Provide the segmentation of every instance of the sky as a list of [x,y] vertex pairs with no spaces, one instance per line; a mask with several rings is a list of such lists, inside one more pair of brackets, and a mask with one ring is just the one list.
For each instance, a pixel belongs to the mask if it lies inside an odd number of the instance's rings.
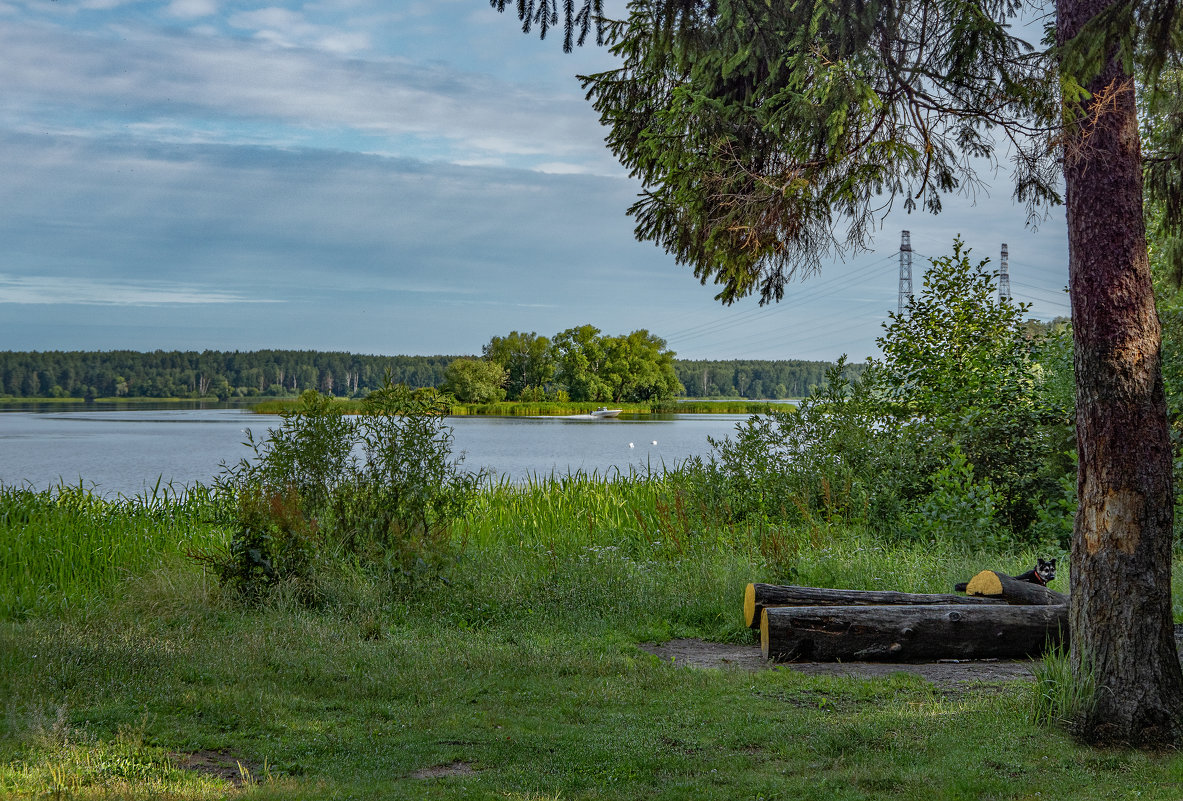
[[878,224],[872,250],[826,264],[820,273],[789,284],[783,302],[761,308],[753,298],[725,307],[683,266],[650,242],[637,242],[626,210],[640,190],[603,144],[604,133],[575,76],[612,68],[612,54],[593,45],[564,55],[559,37],[523,36],[516,15],[496,13],[486,0],[322,0],[315,2],[200,0],[0,0],[0,323],[0,350],[341,350],[367,354],[478,354],[491,337],[515,330],[548,335],[588,323],[611,335],[647,328],[685,359],[861,359],[878,354],[875,341],[898,299],[900,231],[911,231],[915,289],[930,258],[948,254],[955,235],[996,266],[1001,243],[1008,243],[1012,294],[1042,320],[1067,314],[1067,238],[1061,209],[1032,230],[1004,172],[977,198],[949,197],[941,215],[905,214],[900,203]]

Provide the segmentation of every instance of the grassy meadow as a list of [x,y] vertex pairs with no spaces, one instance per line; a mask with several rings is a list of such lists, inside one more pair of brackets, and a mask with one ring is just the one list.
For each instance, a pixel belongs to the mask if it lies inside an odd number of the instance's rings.
[[895,543],[839,521],[724,524],[669,475],[627,478],[568,477],[486,487],[451,531],[452,557],[442,578],[375,575],[342,562],[318,576],[313,603],[299,600],[282,582],[254,604],[223,588],[194,555],[226,549],[231,537],[213,492],[103,502],[80,491],[0,490],[0,797],[30,798],[855,799],[1178,799],[1183,785],[1183,755],[1082,747],[1060,728],[1034,723],[1035,681],[941,687],[904,673],[876,680],[807,676],[787,668],[755,672],[674,667],[636,645],[689,636],[732,643],[755,642],[740,618],[743,587],[753,579],[852,588],[942,591],[982,566],[1020,572],[1035,559],[1033,551],[971,551],[949,543]]

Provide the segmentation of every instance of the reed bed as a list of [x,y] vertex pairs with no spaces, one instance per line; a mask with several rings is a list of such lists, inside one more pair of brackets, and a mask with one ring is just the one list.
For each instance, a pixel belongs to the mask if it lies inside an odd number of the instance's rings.
[[130,577],[161,566],[194,548],[209,547],[223,541],[223,532],[213,523],[215,499],[208,489],[197,487],[183,493],[159,485],[150,492],[131,498],[103,499],[81,486],[64,485],[42,491],[0,485],[0,618],[54,612],[83,606]]
[[[503,481],[485,488],[459,528],[462,541],[480,548],[503,548],[507,546],[539,548],[556,553],[569,553],[593,546],[610,546],[634,552],[659,546],[684,553],[691,538],[701,538],[709,524],[706,510],[693,507],[692,496],[680,483],[675,473],[633,471],[626,473],[578,473],[565,475],[535,476],[522,483]],[[712,545],[718,544],[719,529],[710,535]]]

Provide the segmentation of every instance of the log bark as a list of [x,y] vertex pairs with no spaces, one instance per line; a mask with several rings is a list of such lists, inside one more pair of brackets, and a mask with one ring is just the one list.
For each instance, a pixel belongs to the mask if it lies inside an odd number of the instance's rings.
[[764,608],[774,608],[788,606],[860,606],[868,605],[998,604],[1004,601],[983,597],[972,597],[950,594],[925,594],[888,591],[871,591],[819,588],[800,586],[787,586],[753,583],[747,585],[744,603],[745,621],[750,628],[759,628],[761,624],[761,613]]
[[1038,584],[1019,580],[1005,574],[987,570],[979,572],[967,584],[965,591],[968,596],[998,599],[1014,605],[1060,605],[1069,603],[1068,596]]
[[776,661],[857,661],[902,662],[948,659],[1016,658],[1033,657],[1062,642],[1068,631],[1068,607],[1062,605],[1021,606],[999,605],[959,605],[766,608],[762,613],[761,646],[764,657]]
[[[1077,728],[1088,741],[1155,745],[1183,742],[1183,680],[1171,626],[1172,464],[1161,365],[1161,339],[1144,232],[1142,170],[1134,78],[1126,69],[1115,41],[1105,40],[1105,59],[1097,73],[1072,76],[1083,81],[1089,95],[1064,123],[1065,200],[1069,249],[1069,280],[1075,352],[1079,503],[1071,549],[1071,663],[1075,680],[1094,684],[1096,691]],[[1117,5],[1121,0],[1057,0],[1057,41],[1064,46],[1079,35],[1091,37],[1085,26]]]

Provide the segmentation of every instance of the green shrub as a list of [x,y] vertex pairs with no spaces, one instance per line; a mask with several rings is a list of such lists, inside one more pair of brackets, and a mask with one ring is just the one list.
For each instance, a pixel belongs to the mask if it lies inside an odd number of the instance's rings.
[[1073,472],[1070,398],[1063,391],[1071,369],[1070,344],[1061,331],[1043,341],[1029,339],[1021,322],[1025,307],[997,297],[993,278],[983,262],[973,265],[958,239],[952,256],[934,260],[906,314],[892,315],[880,344],[885,361],[870,363],[854,381],[844,376],[845,360],[827,374],[826,384],[803,401],[796,413],[773,412],[738,425],[734,436],[714,444],[715,454],[696,465],[702,475],[703,493],[735,519],[800,522],[840,520],[865,525],[889,535],[930,538],[941,536],[979,546],[1007,536],[1024,542],[1059,541],[1072,511],[1061,482]]
[[987,480],[975,481],[972,467],[955,445],[949,456],[949,464],[932,475],[932,491],[919,502],[906,518],[907,531],[915,538],[928,541],[940,538],[962,543],[972,549],[996,547],[1002,533],[996,516],[999,505],[998,493]]
[[451,458],[452,433],[444,422],[445,400],[434,392],[416,392],[388,383],[362,400],[362,415],[346,417],[332,399],[314,392],[304,393],[299,409],[281,414],[282,424],[259,441],[247,433],[255,458],[225,467],[218,481],[219,490],[234,499],[232,521],[235,533],[227,552],[201,554],[224,582],[251,598],[280,581],[296,585],[298,598],[307,601],[315,597],[316,573],[334,563],[382,572],[398,580],[440,575],[450,556],[452,523],[460,517],[485,476],[460,471],[460,460]]

